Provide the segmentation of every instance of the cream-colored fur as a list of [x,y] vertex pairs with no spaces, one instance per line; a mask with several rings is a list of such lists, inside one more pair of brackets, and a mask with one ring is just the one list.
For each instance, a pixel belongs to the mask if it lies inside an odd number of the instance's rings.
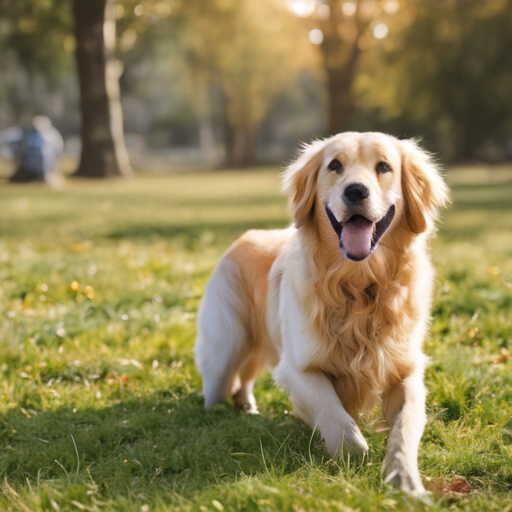
[[[360,411],[380,398],[391,429],[383,470],[386,482],[417,495],[425,491],[417,468],[417,454],[426,419],[423,375],[426,359],[421,349],[429,318],[433,272],[426,245],[433,232],[437,208],[447,201],[447,189],[431,159],[413,141],[401,141],[385,134],[349,132],[310,144],[284,173],[284,192],[288,195],[294,224],[286,230],[249,231],[233,244],[220,261],[207,285],[198,316],[198,333],[195,351],[197,365],[202,375],[206,408],[233,396],[236,407],[249,412],[257,412],[253,391],[254,381],[265,366],[273,369],[275,380],[289,392],[296,415],[313,428],[318,428],[332,457],[339,456],[344,450],[366,453],[368,446],[355,421]],[[374,252],[362,261],[351,261],[340,252],[341,243],[327,216],[326,206],[342,224],[356,212],[375,224],[394,206],[395,216]],[[344,190],[353,183],[365,184],[369,197],[355,208],[343,199]],[[328,168],[334,158],[343,164],[343,172],[334,172]],[[382,174],[376,171],[378,162],[386,162],[391,170]]]

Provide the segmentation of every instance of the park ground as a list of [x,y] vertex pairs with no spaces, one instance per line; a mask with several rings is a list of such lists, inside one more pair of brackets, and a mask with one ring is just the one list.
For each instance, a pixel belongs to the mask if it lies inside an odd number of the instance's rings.
[[478,166],[446,170],[454,201],[440,219],[440,229],[431,250],[438,271],[431,329],[424,348],[432,361],[426,373],[429,419],[419,455],[420,472],[433,495],[429,503],[415,500],[382,484],[380,472],[388,432],[377,408],[360,417],[360,424],[370,446],[370,456],[362,463],[330,461],[319,437],[290,414],[290,400],[265,374],[255,387],[261,415],[240,415],[228,404],[203,411],[200,379],[193,362],[196,313],[206,281],[221,253],[246,229],[283,227],[288,223],[285,200],[279,194],[279,169],[238,172],[207,172],[138,176],[134,181],[72,182],[57,192],[41,186],[0,186],[0,247],[0,510],[44,511],[223,511],[337,511],[410,510],[512,511],[512,356],[512,203],[512,168]]

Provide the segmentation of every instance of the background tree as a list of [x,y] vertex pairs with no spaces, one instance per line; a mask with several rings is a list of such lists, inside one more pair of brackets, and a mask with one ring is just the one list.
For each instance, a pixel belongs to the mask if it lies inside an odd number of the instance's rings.
[[366,0],[333,1],[329,0],[293,0],[290,5],[295,15],[304,19],[311,30],[309,36],[312,43],[320,45],[326,74],[328,101],[328,135],[350,130],[355,107],[355,100],[353,86],[358,70],[357,66],[362,52],[371,48],[374,40],[386,37],[388,30],[387,19],[399,10],[398,0],[386,0],[382,1]]
[[[75,46],[72,31],[72,17],[68,0],[1,0],[0,5],[0,76],[7,81],[12,80],[12,85],[6,99],[17,121],[24,120],[40,112],[43,106],[39,103],[40,95],[40,79],[44,80],[46,86],[56,88],[61,85],[60,80],[68,71],[71,65],[71,52]],[[8,72],[16,69],[22,70],[28,82],[29,95],[23,98],[19,93],[20,77]]]
[[116,34],[116,21],[115,0],[73,0],[73,6],[76,42],[76,56],[80,87],[82,122],[82,146],[80,164],[74,176],[98,178],[117,175],[130,176],[132,173],[124,141],[122,112],[119,89],[119,70],[115,56]]
[[[220,87],[225,125],[224,130],[224,142],[226,154],[226,164],[230,167],[246,167],[255,164],[258,130],[276,96],[292,83],[302,69],[315,65],[315,54],[311,45],[303,35],[303,31],[299,23],[290,15],[285,2],[278,0],[242,0],[234,2],[212,1],[206,9],[203,2],[192,0],[183,5],[182,14],[187,20],[196,72],[205,86],[204,95],[208,97],[209,88],[217,83]],[[212,23],[212,18],[218,22]]]
[[[512,0],[414,0],[340,0],[208,0],[116,0],[117,38],[105,39],[105,23],[95,31],[104,45],[86,78],[97,79],[103,84],[103,114],[118,111],[117,78],[107,88],[107,76],[120,77],[127,131],[135,135],[130,140],[166,151],[164,155],[192,155],[196,164],[220,165],[221,153],[231,167],[247,166],[255,162],[283,162],[299,141],[348,129],[379,130],[402,136],[423,135],[428,146],[448,160],[474,159],[501,160],[512,156],[512,100],[509,92],[512,86],[511,38]],[[0,130],[37,114],[48,114],[67,140],[70,153],[79,130],[78,87],[74,60],[73,3],[66,0],[1,0],[0,13]],[[86,166],[94,172],[119,158],[113,141],[107,154]],[[108,131],[112,125],[105,115],[97,124]],[[102,59],[112,75],[96,73]],[[214,158],[197,158],[213,146]],[[86,3],[90,14],[99,0]],[[114,104],[104,93],[114,90]],[[327,113],[328,129],[323,126]]]
[[401,16],[410,20],[392,33],[388,47],[375,49],[368,61],[363,64],[356,88],[360,104],[366,116],[380,129],[390,130],[401,135],[423,135],[432,149],[441,153],[447,160],[490,159],[498,160],[506,158],[512,130],[512,54],[509,50],[512,46],[512,0],[490,0],[486,2],[459,0],[447,2],[421,0],[405,8]]
[[73,1],[73,10],[67,0],[4,0],[0,5],[0,16],[10,21],[0,41],[0,48],[15,54],[19,65],[25,69],[29,80],[31,93],[28,98],[20,98],[19,106],[15,111],[17,123],[35,114],[44,112],[46,106],[37,100],[41,96],[36,89],[40,75],[48,81],[53,81],[55,87],[64,85],[56,79],[72,70],[70,54],[75,47],[81,95],[82,129],[82,155],[76,176],[101,177],[116,175],[130,175],[131,171],[124,142],[121,105],[119,100],[118,69],[115,57],[115,0]]
[[230,40],[219,55],[219,73],[225,96],[226,106],[226,122],[231,136],[227,148],[227,163],[233,167],[246,167],[254,164],[256,160],[256,141],[259,128],[276,96],[292,84],[299,71],[310,65],[314,59],[313,50],[307,40],[299,37],[300,28],[294,19],[290,18],[283,4],[272,0],[260,0],[256,2],[247,0],[241,3]]

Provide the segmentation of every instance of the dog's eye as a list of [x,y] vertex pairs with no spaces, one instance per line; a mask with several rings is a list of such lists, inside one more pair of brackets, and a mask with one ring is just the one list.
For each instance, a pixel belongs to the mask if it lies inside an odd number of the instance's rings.
[[376,166],[376,170],[378,174],[382,174],[384,173],[391,172],[392,170],[390,166],[390,165],[385,162],[379,162]]
[[328,166],[329,170],[330,170],[334,171],[339,174],[340,173],[343,171],[343,166],[341,162],[337,159],[335,159],[331,161]]

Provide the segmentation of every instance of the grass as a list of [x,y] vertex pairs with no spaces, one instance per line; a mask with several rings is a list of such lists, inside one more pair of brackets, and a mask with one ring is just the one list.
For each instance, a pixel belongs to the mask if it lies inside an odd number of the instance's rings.
[[512,171],[511,167],[450,169],[448,179],[453,191],[453,205],[444,213],[441,230],[431,249],[438,273],[431,331],[425,347],[432,361],[427,373],[429,419],[419,456],[420,470],[430,488],[439,490],[458,475],[467,477],[473,492],[460,498],[435,493],[431,504],[412,499],[381,484],[380,471],[387,436],[377,409],[359,419],[372,451],[364,464],[330,461],[319,437],[288,413],[291,407],[288,397],[265,375],[256,388],[261,416],[238,415],[228,404],[203,411],[199,377],[192,359],[196,313],[202,291],[216,260],[232,241],[246,229],[284,226],[288,223],[277,170],[238,173],[224,172],[138,177],[134,182],[71,182],[65,190],[55,192],[39,186],[5,186],[0,189],[0,319],[0,469],[2,484],[0,510],[79,510],[102,511],[234,510],[335,511],[411,510],[512,511],[512,360],[506,356],[512,347]]

